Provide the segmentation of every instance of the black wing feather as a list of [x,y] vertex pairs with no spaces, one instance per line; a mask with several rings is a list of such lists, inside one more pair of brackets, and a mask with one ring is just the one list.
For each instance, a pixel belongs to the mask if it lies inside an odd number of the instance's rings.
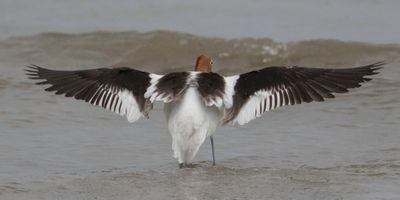
[[[237,117],[241,109],[257,91],[266,90],[272,91],[273,95],[269,97],[270,107],[272,109],[284,104],[276,101],[276,95],[280,95],[280,101],[284,100],[288,105],[299,104],[303,102],[322,101],[326,98],[334,98],[333,93],[343,93],[347,92],[351,88],[361,87],[360,83],[372,80],[364,76],[376,75],[384,62],[378,62],[373,64],[354,68],[336,69],[311,68],[301,67],[279,67],[281,66],[268,67],[263,69],[242,74],[239,77],[234,88],[235,92],[233,99],[233,106],[227,110],[227,114],[224,120],[224,124],[230,122]],[[287,89],[287,93],[282,91]],[[275,102],[273,106],[271,102]]]
[[149,73],[125,67],[115,68],[103,68],[84,70],[68,71],[54,70],[48,69],[35,65],[29,65],[25,70],[30,79],[39,80],[43,80],[43,81],[35,83],[39,85],[46,84],[52,85],[44,90],[49,91],[56,91],[56,94],[61,95],[63,94],[67,97],[73,97],[79,100],[83,100],[92,104],[98,105],[103,94],[105,99],[101,106],[105,108],[110,100],[112,109],[116,109],[118,98],[116,92],[126,89],[132,93],[139,106],[140,111],[147,116],[147,112],[151,109],[151,103],[143,96],[150,84],[150,80]]

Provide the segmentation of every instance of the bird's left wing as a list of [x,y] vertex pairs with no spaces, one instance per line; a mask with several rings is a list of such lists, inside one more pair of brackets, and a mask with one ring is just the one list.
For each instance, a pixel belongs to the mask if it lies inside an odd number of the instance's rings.
[[359,87],[361,82],[372,80],[364,76],[376,74],[383,62],[379,62],[374,64],[354,68],[334,69],[313,68],[299,67],[268,67],[263,69],[229,77],[225,77],[226,86],[225,89],[225,99],[232,98],[226,102],[232,102],[226,105],[226,110],[224,120],[224,124],[231,122],[232,123],[244,124],[260,116],[265,112],[282,106],[298,104],[303,102],[322,101],[326,98],[334,98],[333,93],[347,93],[349,88]]
[[[163,78],[163,76],[124,67],[116,68],[102,68],[85,70],[65,71],[47,69],[36,65],[30,65],[25,70],[30,79],[44,80],[36,84],[51,84],[45,91],[55,91],[59,95],[63,94],[67,97],[73,97],[79,100],[83,100],[91,104],[99,106],[117,113],[126,116],[129,122],[134,122],[142,116],[148,117],[148,113],[152,108],[153,101],[150,101],[151,92],[148,92],[147,97],[145,94],[150,87],[157,84],[159,80]],[[170,95],[166,90],[163,95],[166,96]]]

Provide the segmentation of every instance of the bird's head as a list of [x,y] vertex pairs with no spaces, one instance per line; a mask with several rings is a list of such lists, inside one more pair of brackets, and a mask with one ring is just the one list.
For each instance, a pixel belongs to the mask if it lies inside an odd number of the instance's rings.
[[207,73],[211,72],[213,63],[213,61],[208,55],[202,54],[204,55],[201,55],[197,58],[195,67],[195,71],[203,72]]

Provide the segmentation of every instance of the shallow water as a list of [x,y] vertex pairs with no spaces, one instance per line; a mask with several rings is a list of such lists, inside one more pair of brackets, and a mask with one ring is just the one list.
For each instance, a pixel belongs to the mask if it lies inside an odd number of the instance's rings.
[[[269,39],[226,39],[207,38],[174,32],[160,32],[147,33],[129,32],[110,33],[100,32],[73,35],[63,34],[43,34],[34,36],[13,38],[0,41],[0,199],[137,199],[208,199],[217,198],[259,199],[263,197],[273,199],[395,199],[399,197],[400,175],[400,127],[398,123],[400,119],[400,58],[400,48],[398,44],[380,45],[324,40],[284,43],[275,42]],[[108,66],[130,66],[144,70],[162,73],[169,71],[191,69],[199,52],[209,52],[217,63],[216,70],[225,74],[232,74],[271,65],[295,65],[318,67],[349,67],[384,60],[388,63],[374,79],[348,94],[340,95],[335,99],[322,103],[305,104],[277,109],[244,126],[229,126],[218,129],[215,138],[216,145],[217,167],[210,167],[211,154],[208,140],[202,147],[195,160],[200,165],[194,169],[178,170],[176,160],[172,159],[171,140],[166,130],[161,104],[150,113],[150,120],[142,119],[130,125],[125,118],[85,103],[62,97],[43,91],[44,87],[35,85],[24,76],[23,69],[26,64],[33,63],[57,69],[79,69]]]

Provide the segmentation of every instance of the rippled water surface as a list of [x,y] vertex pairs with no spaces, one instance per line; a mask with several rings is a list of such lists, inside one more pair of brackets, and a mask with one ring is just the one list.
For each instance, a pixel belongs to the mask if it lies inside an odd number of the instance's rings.
[[[244,5],[243,1],[188,1],[170,0],[159,2],[137,0],[105,1],[4,0],[0,5],[0,199],[50,199],[305,199],[400,199],[400,89],[400,15],[398,11],[400,0],[342,0],[264,1],[250,0]],[[127,66],[147,71],[162,73],[192,69],[196,57],[202,53],[209,53],[215,60],[215,71],[228,75],[254,70],[265,66],[278,65],[341,68],[386,61],[387,65],[369,82],[348,94],[338,95],[336,99],[320,103],[313,103],[281,108],[268,113],[244,126],[227,126],[218,129],[215,135],[217,166],[212,167],[209,140],[203,145],[195,160],[197,168],[180,170],[172,156],[171,139],[166,130],[161,103],[150,114],[150,120],[143,119],[131,124],[125,118],[88,104],[43,91],[44,87],[36,85],[24,75],[23,67],[31,63],[57,69],[68,70],[115,66]],[[317,38],[333,38],[327,40]]]
[[[101,32],[74,35],[62,34],[43,34],[35,36],[11,38],[0,42],[0,93],[1,97],[0,120],[0,195],[3,199],[86,199],[108,199],[112,198],[125,199],[136,197],[151,199],[165,198],[176,199],[249,198],[258,199],[262,197],[277,198],[332,199],[345,197],[359,199],[395,199],[399,196],[398,187],[400,183],[400,140],[398,123],[400,119],[400,67],[400,49],[398,45],[375,45],[327,40],[320,40],[286,43],[278,43],[268,39],[235,39],[231,40],[208,38],[174,32],[159,31],[146,33],[130,32],[111,33]],[[157,105],[151,113],[150,120],[142,119],[130,125],[125,118],[85,103],[43,92],[43,86],[36,86],[24,76],[23,69],[27,63],[33,63],[57,69],[80,69],[107,66],[133,66],[139,69],[161,73],[179,70],[191,70],[195,57],[201,52],[208,52],[217,63],[216,71],[226,74],[238,73],[270,65],[295,65],[318,67],[349,67],[384,60],[388,63],[374,79],[361,87],[328,102],[306,104],[278,109],[244,126],[229,126],[218,129],[215,136],[217,161],[217,167],[210,167],[211,154],[208,140],[202,147],[195,161],[200,166],[189,170],[178,170],[176,161],[172,157],[171,140],[166,130],[161,105]]]
[[70,33],[94,31],[101,30],[116,31],[137,30],[141,31],[166,30],[180,31],[203,35],[227,38],[250,37],[270,37],[279,41],[294,41],[319,38],[327,38],[385,43],[400,43],[400,33],[399,14],[400,1],[396,0],[303,0],[299,1],[291,0],[249,0],[245,2],[241,0],[222,0],[218,1],[210,0],[195,1],[171,0],[158,1],[136,0],[121,0],[117,2],[105,0],[88,0],[84,1],[76,0],[63,1],[45,0],[2,0],[0,4],[0,38],[18,35],[29,35],[44,32],[66,32]]

